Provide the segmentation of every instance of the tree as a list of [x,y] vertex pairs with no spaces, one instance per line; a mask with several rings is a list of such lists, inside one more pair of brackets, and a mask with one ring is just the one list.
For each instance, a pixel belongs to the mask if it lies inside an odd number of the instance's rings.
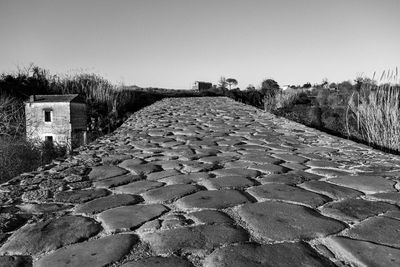
[[256,89],[254,85],[250,84],[246,87],[247,92],[248,91],[255,91]]
[[261,87],[261,92],[264,97],[264,109],[268,111],[275,109],[276,105],[276,96],[280,89],[279,85],[275,80],[271,79],[267,79],[262,82]]
[[261,85],[261,92],[262,92],[264,96],[270,97],[274,97],[279,90],[279,85],[275,80],[271,79],[267,79],[263,81]]
[[219,88],[226,89],[227,85],[227,81],[225,77],[221,76],[218,83]]
[[236,86],[238,83],[238,81],[236,79],[232,78],[227,78],[229,79],[226,79],[227,84],[228,82],[229,88],[230,90],[233,84],[234,85]]
[[311,84],[308,82],[304,84],[303,87],[304,88],[311,88]]

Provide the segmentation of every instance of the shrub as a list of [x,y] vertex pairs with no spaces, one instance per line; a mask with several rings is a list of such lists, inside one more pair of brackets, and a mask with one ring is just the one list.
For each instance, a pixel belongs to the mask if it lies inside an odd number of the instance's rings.
[[[359,90],[354,92],[349,99],[348,108],[348,116],[347,125],[348,131],[355,131],[368,143],[392,150],[400,151],[400,86],[397,84],[386,83],[378,85],[373,81],[367,79],[359,82]],[[397,70],[395,76],[391,72],[382,75],[381,80],[390,79],[397,81]]]

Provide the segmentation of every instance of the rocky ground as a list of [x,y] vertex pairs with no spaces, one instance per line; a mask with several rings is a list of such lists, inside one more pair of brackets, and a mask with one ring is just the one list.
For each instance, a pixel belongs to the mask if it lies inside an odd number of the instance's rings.
[[136,113],[115,132],[81,148],[75,156],[52,163],[35,172],[24,174],[0,186],[1,215],[0,220],[0,266],[173,266],[400,266],[400,195],[399,191],[400,158],[374,150],[368,147],[328,135],[226,98],[177,98],[163,100]]

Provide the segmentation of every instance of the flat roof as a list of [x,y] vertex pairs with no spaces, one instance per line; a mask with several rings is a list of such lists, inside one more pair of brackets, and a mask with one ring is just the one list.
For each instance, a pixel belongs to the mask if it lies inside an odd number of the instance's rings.
[[26,102],[37,103],[58,102],[77,102],[84,103],[83,99],[78,95],[80,94],[66,94],[62,95],[35,95],[31,96],[29,100]]

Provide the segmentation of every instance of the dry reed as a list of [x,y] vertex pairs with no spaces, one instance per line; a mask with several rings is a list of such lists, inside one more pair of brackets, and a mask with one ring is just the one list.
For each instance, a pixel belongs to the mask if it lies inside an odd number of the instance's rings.
[[[368,143],[392,150],[400,151],[400,87],[398,81],[398,71],[396,67],[395,71],[382,72],[379,86],[374,79],[371,80],[367,79],[361,85],[358,91],[355,91],[349,99],[348,108],[349,115],[348,118],[352,118],[356,125],[352,127]],[[347,127],[350,128],[349,123],[349,119],[347,119]]]

